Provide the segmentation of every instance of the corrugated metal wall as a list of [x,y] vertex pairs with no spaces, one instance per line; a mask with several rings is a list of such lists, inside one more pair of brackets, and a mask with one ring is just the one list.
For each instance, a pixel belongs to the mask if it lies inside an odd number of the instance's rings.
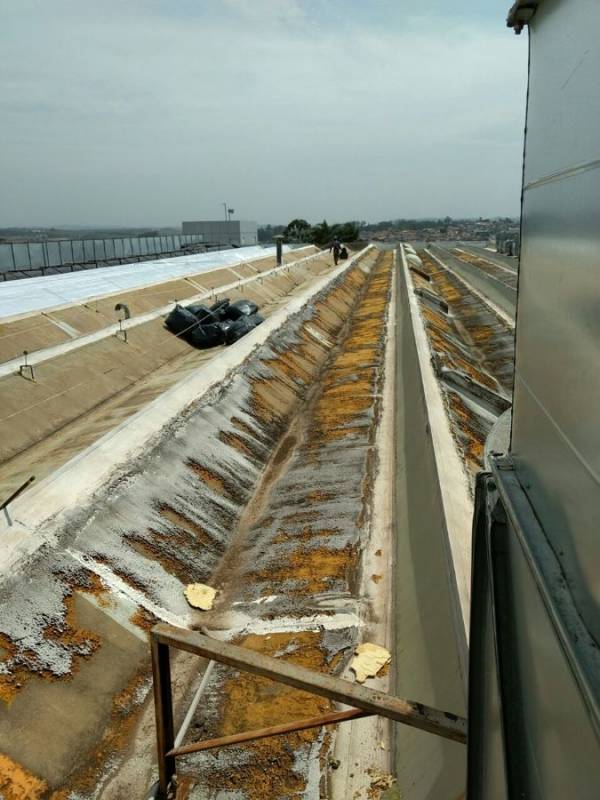
[[512,449],[519,477],[559,558],[577,606],[593,636],[600,642],[600,147],[600,4],[595,0],[544,0],[530,26],[531,63],[524,182],[522,248],[518,310],[516,369]]

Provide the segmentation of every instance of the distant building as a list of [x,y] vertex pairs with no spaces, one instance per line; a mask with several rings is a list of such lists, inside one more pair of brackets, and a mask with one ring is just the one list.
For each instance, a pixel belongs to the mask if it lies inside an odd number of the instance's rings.
[[182,234],[202,235],[202,241],[207,245],[232,246],[258,245],[258,227],[256,222],[250,221],[231,220],[227,221],[222,221],[183,221],[182,226]]

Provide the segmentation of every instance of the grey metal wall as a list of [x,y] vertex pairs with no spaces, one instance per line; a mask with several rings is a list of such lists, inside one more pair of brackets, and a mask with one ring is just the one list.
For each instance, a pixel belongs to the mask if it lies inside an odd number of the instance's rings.
[[202,243],[202,237],[197,235],[163,235],[157,236],[128,237],[76,240],[61,240],[42,242],[28,242],[0,243],[0,273],[27,271],[72,264],[93,263],[177,252],[183,247]]
[[569,592],[561,585],[557,560],[510,465],[502,459],[493,459],[492,475],[482,474],[478,479],[475,523],[469,706],[469,800],[521,800],[597,799],[600,782],[600,759],[597,692],[587,678],[599,674],[600,659],[575,610]]
[[222,221],[186,221],[182,223],[182,230],[184,234],[201,235],[206,243],[222,245],[248,245],[257,244],[257,222],[234,220]]
[[596,0],[543,0],[530,25],[531,62],[524,178],[522,244],[518,310],[516,369],[512,443],[512,453],[518,476],[560,561],[577,608],[589,631],[600,643],[600,45],[600,3]]
[[256,222],[248,221],[240,221],[240,243],[243,245],[252,245],[258,243],[258,227]]

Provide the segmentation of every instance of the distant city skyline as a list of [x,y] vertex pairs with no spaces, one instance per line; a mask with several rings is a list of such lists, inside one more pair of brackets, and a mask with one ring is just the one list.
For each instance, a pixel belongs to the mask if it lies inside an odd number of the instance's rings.
[[0,1],[3,23],[0,33],[0,164],[4,185],[0,197],[0,227],[67,225],[121,227],[178,225],[184,219],[220,219],[224,197],[230,198],[238,218],[274,224],[302,216],[310,221],[440,217],[517,216],[519,209],[527,59],[526,36],[517,37],[503,25],[510,2],[489,1],[476,9],[464,0],[429,0],[418,5],[379,0],[366,4],[353,0],[223,0],[201,3],[192,0],[88,4],[59,0],[49,5],[38,0]]

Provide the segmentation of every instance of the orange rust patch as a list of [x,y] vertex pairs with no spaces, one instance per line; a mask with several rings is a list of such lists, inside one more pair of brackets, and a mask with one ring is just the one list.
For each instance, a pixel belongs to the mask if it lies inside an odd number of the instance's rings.
[[226,483],[222,478],[199,463],[192,460],[189,460],[187,464],[194,473],[208,486],[219,494],[226,494]]
[[229,446],[243,453],[252,459],[254,456],[253,451],[246,440],[240,436],[234,433],[225,431],[221,431],[219,435],[220,440]]
[[149,611],[141,606],[140,605],[130,618],[130,622],[145,631],[150,631],[153,626],[159,622],[159,619]]
[[372,574],[371,576],[371,580],[376,584],[377,584],[381,581],[383,576],[379,574]]
[[306,497],[307,501],[317,503],[326,502],[330,500],[334,499],[335,495],[331,492],[327,492],[322,490],[317,489],[307,493]]
[[243,433],[248,434],[246,435],[254,436],[255,432],[253,428],[237,417],[231,417],[231,424]]
[[4,754],[0,754],[0,796],[5,800],[37,800],[42,798],[48,788],[47,783],[29,772],[16,762]]
[[[18,667],[9,673],[0,675],[0,700],[9,705],[28,680],[35,676],[50,681],[68,680],[77,671],[80,659],[90,657],[100,646],[99,637],[92,631],[77,627],[74,591],[91,594],[98,598],[103,598],[106,590],[100,578],[87,570],[83,570],[70,579],[69,593],[64,598],[65,615],[61,625],[50,625],[45,628],[43,634],[44,638],[53,640],[59,643],[72,653],[72,664],[70,672],[61,677],[44,670],[37,671],[24,667]],[[7,651],[3,661],[16,657],[18,652],[16,645],[6,635],[0,634],[0,646]],[[75,652],[83,645],[91,652],[85,655]],[[32,661],[35,661],[34,654],[25,654],[33,656]]]
[[180,558],[161,547],[162,543],[176,544],[185,541],[185,536],[179,535],[162,534],[150,528],[151,541],[135,534],[127,534],[124,538],[135,551],[149,559],[160,563],[166,571],[174,575],[184,583],[190,583],[202,577],[195,570],[183,552]]
[[179,530],[191,533],[198,542],[207,547],[215,547],[215,542],[207,531],[203,527],[180,512],[176,510],[167,504],[160,505],[160,514],[167,520],[176,526]]
[[145,594],[148,590],[148,587],[144,585],[141,581],[120,567],[116,560],[100,553],[94,553],[92,558],[96,561],[109,567],[114,574],[121,578],[126,583],[135,589]]

